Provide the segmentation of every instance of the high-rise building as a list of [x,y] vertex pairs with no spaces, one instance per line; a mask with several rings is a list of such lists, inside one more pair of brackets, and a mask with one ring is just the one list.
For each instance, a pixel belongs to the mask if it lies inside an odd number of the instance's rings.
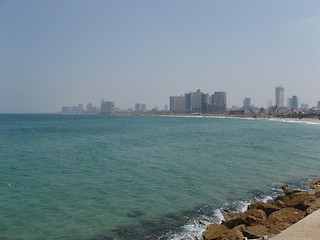
[[111,114],[113,112],[114,106],[114,102],[106,101],[102,100],[101,105],[101,113],[104,114]]
[[297,110],[299,107],[298,101],[298,97],[296,96],[292,96],[291,101],[291,108],[295,110]]
[[284,107],[284,89],[281,85],[281,87],[276,87],[275,90],[275,94],[276,106],[279,107]]
[[226,106],[226,92],[214,92],[214,94],[212,96],[212,104],[215,105],[222,105]]
[[71,107],[63,106],[61,110],[61,113],[71,113]]
[[208,112],[211,113],[225,113],[226,111],[226,92],[214,92],[214,94],[212,96],[211,101],[212,101],[210,106],[208,106]]
[[146,112],[146,104],[136,103],[135,106],[135,112],[137,113],[141,113]]
[[203,106],[205,101],[205,97],[202,95],[205,95],[200,89],[195,92],[191,92],[190,95],[190,111],[193,113],[202,113],[203,111]]
[[171,96],[170,99],[170,112],[175,113],[185,113],[186,111],[186,109],[185,96],[181,95],[182,96]]
[[317,103],[317,108],[320,108],[320,99]]
[[243,101],[243,108],[242,106],[243,110],[249,110],[251,107],[251,98],[245,98]]
[[87,106],[87,113],[94,113],[94,108],[92,104],[90,102]]

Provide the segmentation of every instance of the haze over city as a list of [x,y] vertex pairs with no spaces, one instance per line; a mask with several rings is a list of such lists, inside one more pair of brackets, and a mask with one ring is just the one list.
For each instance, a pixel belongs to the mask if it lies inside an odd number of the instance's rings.
[[117,107],[124,108],[134,107],[134,103],[145,103],[149,107],[169,105],[169,96],[174,96],[199,89],[210,94],[217,91],[227,92],[227,106],[241,105],[244,98],[249,97],[256,107],[265,107],[269,99],[275,99],[274,87],[284,84],[285,92],[285,99],[297,95],[300,102],[315,106],[320,99],[320,2],[315,0],[305,1],[288,0],[280,1],[194,1],[186,0],[168,1],[81,1],[42,1],[38,0],[20,1],[0,0],[0,113],[26,113],[59,112],[62,106],[92,103],[99,106],[102,99],[115,102]]

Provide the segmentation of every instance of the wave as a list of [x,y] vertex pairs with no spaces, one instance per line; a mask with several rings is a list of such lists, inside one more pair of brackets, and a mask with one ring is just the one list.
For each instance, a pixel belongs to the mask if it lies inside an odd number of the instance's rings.
[[267,120],[272,121],[276,121],[284,123],[296,123],[301,124],[316,125],[320,125],[320,121],[316,120],[303,120],[287,119],[282,119],[270,118]]

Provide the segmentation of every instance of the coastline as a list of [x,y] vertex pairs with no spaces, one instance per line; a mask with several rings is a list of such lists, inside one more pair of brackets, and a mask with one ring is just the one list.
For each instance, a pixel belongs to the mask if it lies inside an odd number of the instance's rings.
[[[287,236],[293,236],[295,232],[302,232],[299,237],[294,239],[318,239],[311,237],[320,235],[320,228],[315,228],[320,225],[314,222],[320,219],[320,178],[308,182],[308,190],[304,190],[290,189],[288,185],[283,185],[282,188],[284,195],[281,195],[272,200],[265,202],[257,202],[250,204],[245,212],[236,212],[224,209],[224,219],[221,224],[209,224],[204,221],[198,220],[202,224],[207,225],[207,229],[202,234],[203,240],[221,240],[264,239],[279,240],[292,239]],[[311,236],[310,238],[301,238],[301,236],[307,236]]]

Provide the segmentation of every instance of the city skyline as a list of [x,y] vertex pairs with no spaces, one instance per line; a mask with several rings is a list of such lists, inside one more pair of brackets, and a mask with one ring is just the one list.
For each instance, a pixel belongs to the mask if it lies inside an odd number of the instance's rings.
[[283,84],[285,89],[284,101],[293,96],[298,96],[300,102],[314,107],[319,100],[320,78],[320,2],[315,0],[305,1],[292,0],[259,2],[251,0],[240,1],[212,1],[206,0],[199,2],[189,0],[163,1],[87,1],[83,0],[57,1],[42,1],[38,0],[20,1],[0,0],[0,26],[1,30],[0,45],[0,113],[28,113],[57,112],[62,106],[90,102],[97,107],[102,99],[108,99],[123,109],[134,107],[133,103],[146,103],[149,107],[169,105],[168,96],[200,89],[208,93],[223,91],[228,93],[228,106],[236,105],[241,106],[244,98],[249,97],[255,106],[266,107],[269,99],[274,99],[274,87]]
[[[179,96],[169,96],[169,105],[165,104],[164,108],[156,106],[150,109],[147,108],[145,103],[135,103],[134,107],[130,107],[126,109],[120,108],[114,102],[102,100],[101,103],[101,108],[94,106],[91,102],[87,105],[87,109],[85,111],[82,103],[80,103],[76,106],[62,106],[60,113],[106,113],[110,114],[116,112],[139,113],[144,113],[149,111],[154,112],[161,111],[175,113],[201,113],[216,114],[225,113],[230,110],[259,111],[262,109],[268,110],[269,108],[274,110],[275,109],[286,111],[291,111],[300,109],[319,108],[320,100],[314,105],[309,106],[309,104],[303,103],[299,104],[299,99],[295,94],[291,97],[287,98],[287,104],[284,104],[285,90],[283,85],[275,87],[275,92],[274,99],[275,105],[272,105],[272,98],[267,102],[266,106],[255,106],[250,97],[245,97],[242,102],[242,106],[236,105],[228,106],[227,101],[227,92],[215,92],[211,95],[210,93],[203,93],[200,89],[182,94]],[[108,111],[103,110],[105,104],[109,104]]]

